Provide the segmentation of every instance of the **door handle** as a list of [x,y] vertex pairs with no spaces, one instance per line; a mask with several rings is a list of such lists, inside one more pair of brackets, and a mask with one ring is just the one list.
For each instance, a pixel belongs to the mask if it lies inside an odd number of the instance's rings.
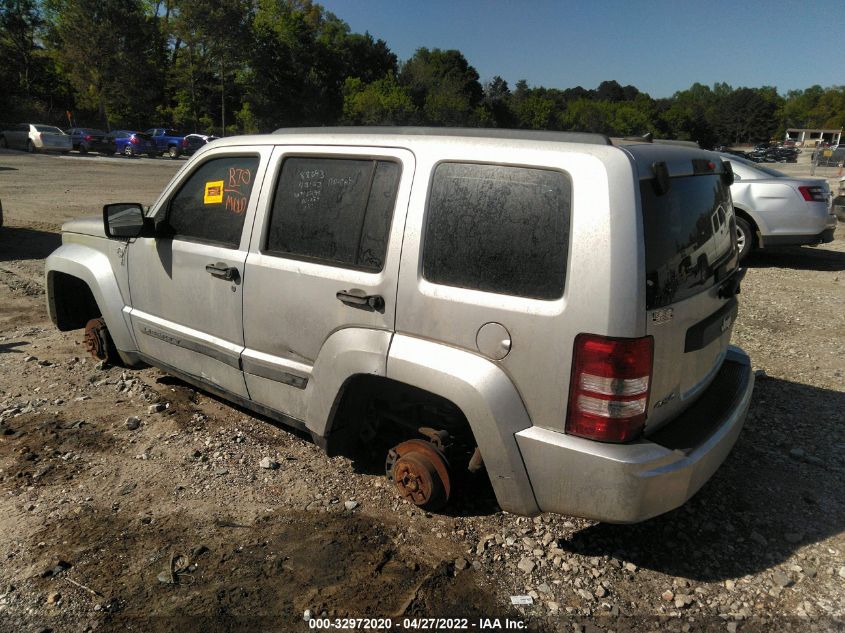
[[383,312],[385,305],[384,299],[379,295],[366,295],[363,290],[357,289],[351,289],[347,291],[340,291],[336,293],[337,299],[347,305],[365,310]]
[[216,262],[218,263],[209,264],[205,266],[206,271],[213,276],[229,281],[235,280],[238,276],[238,269],[234,267],[230,267],[223,262]]

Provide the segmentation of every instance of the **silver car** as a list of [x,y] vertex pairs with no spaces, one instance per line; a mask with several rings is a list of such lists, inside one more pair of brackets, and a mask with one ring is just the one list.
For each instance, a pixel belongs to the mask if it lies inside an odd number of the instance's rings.
[[0,147],[24,150],[32,153],[46,151],[69,153],[73,148],[71,137],[63,132],[60,128],[48,125],[24,123],[15,126],[11,129],[0,132]]
[[795,178],[776,170],[728,153],[718,153],[722,160],[729,161],[734,171],[734,184],[730,187],[736,216],[737,242],[741,260],[757,248],[765,248],[826,243],[832,241],[836,220],[830,209],[831,192],[827,180],[818,178]]
[[103,216],[64,224],[61,246],[46,261],[48,310],[59,330],[85,329],[88,349],[105,362],[154,365],[204,389],[305,431],[331,453],[358,445],[383,456],[385,471],[405,500],[431,510],[459,495],[469,473],[486,473],[502,509],[526,515],[553,511],[621,523],[643,520],[681,505],[711,477],[737,441],[750,402],[754,378],[747,355],[730,344],[742,271],[738,266],[729,189],[731,177],[723,162],[697,147],[631,142],[612,144],[605,136],[531,131],[399,128],[284,129],[272,134],[219,139],[197,151],[147,212],[137,202],[106,205]]

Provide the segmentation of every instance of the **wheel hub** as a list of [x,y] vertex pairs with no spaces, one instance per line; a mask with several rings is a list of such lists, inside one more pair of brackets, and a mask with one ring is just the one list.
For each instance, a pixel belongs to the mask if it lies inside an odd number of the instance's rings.
[[429,509],[437,509],[444,506],[448,501],[451,493],[451,481],[448,461],[443,453],[434,444],[418,439],[403,442],[389,451],[386,463],[386,473],[393,481],[402,497],[422,508]]

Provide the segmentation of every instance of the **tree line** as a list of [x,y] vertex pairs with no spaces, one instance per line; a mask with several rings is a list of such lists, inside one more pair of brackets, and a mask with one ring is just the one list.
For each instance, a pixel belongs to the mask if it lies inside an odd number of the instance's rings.
[[23,121],[38,121],[68,127],[71,112],[74,124],[103,128],[165,126],[191,131],[224,134],[264,132],[287,126],[376,124],[493,127],[598,132],[616,137],[652,133],[657,137],[695,140],[706,146],[768,140],[790,127],[841,128],[845,123],[845,86],[813,87],[780,95],[773,86],[735,88],[723,82],[708,86],[696,83],[668,98],[656,99],[630,85],[623,86],[613,80],[602,81],[595,89],[530,87],[523,79],[512,87],[498,75],[482,84],[478,73],[460,51],[419,48],[410,59],[400,62],[384,41],[366,33],[353,33],[347,24],[312,0],[0,0],[0,123],[4,126]]

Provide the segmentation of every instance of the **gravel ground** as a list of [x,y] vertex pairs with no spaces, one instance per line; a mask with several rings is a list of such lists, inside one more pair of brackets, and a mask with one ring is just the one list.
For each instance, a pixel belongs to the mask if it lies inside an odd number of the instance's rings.
[[[734,340],[751,354],[758,377],[751,412],[737,446],[713,479],[683,508],[636,526],[613,526],[555,514],[529,519],[502,513],[482,481],[472,497],[443,514],[426,514],[399,500],[376,469],[344,457],[329,458],[305,438],[150,369],[135,371],[99,366],[84,356],[79,333],[58,333],[47,318],[43,293],[43,258],[58,245],[57,224],[81,211],[95,212],[104,201],[140,199],[150,203],[182,162],[35,156],[0,151],[0,191],[7,223],[0,231],[0,631],[305,631],[304,612],[331,617],[392,617],[396,629],[405,618],[466,617],[467,627],[503,629],[507,617],[533,631],[845,631],[845,319],[845,225],[840,225],[833,244],[756,255],[749,263]],[[511,596],[529,596],[530,605],[511,606]]]

